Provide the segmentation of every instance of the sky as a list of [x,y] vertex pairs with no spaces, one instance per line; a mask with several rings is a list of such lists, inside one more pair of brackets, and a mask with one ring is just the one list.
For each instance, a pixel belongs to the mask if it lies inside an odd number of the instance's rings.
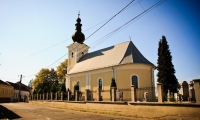
[[[0,0],[0,80],[7,81],[16,82],[20,79],[19,75],[23,74],[22,83],[28,84],[31,79],[34,79],[36,74],[43,68],[55,68],[67,58],[67,48],[65,47],[73,43],[71,36],[75,31],[75,26],[79,10],[82,26],[82,31],[85,35],[86,38],[92,34],[96,30],[108,20],[128,4],[131,0],[81,0],[21,0]],[[156,66],[157,62],[158,43],[162,36],[162,35],[166,36],[172,57],[172,62],[176,71],[175,74],[179,82],[192,80],[193,79],[200,79],[200,26],[199,22],[200,20],[200,2],[197,0],[167,0],[159,6],[135,20],[130,24],[112,36],[96,44],[94,43],[106,35],[135,17],[146,10],[160,0],[136,0],[128,7],[92,36],[86,39],[84,43],[90,46],[89,52],[95,51],[107,47],[131,40],[143,55]],[[157,79],[157,70],[155,70],[155,82]]]

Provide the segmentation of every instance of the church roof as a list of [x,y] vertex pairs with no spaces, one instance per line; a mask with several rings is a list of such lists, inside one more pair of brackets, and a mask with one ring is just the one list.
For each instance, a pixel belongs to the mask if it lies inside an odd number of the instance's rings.
[[132,64],[138,63],[149,64],[155,66],[145,58],[136,47],[133,43],[132,41],[128,41],[126,42],[109,47],[93,52],[85,54],[84,56],[79,59],[79,60],[75,65],[69,72],[68,74],[76,73],[86,71],[102,68],[108,67],[110,66],[114,66],[122,64],[129,64],[134,63]]

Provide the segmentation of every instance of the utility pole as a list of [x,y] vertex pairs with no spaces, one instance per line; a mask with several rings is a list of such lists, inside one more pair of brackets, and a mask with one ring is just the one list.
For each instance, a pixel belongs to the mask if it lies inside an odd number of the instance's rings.
[[21,73],[20,77],[19,85],[19,89],[18,100],[19,103],[20,101],[21,97],[20,93],[21,87],[22,76],[23,77]]

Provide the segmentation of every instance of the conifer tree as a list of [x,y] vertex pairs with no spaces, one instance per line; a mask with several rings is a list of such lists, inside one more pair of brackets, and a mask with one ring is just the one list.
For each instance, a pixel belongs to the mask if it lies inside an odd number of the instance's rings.
[[172,58],[171,53],[169,49],[169,45],[168,44],[165,36],[162,36],[162,38],[159,42],[158,53],[158,59],[157,64],[158,64],[157,68],[158,72],[157,77],[158,77],[157,82],[162,83],[164,89],[164,93],[167,94],[168,90],[171,90],[169,91],[175,93],[177,92],[179,88],[179,84],[175,75],[175,71],[174,66],[172,63]]

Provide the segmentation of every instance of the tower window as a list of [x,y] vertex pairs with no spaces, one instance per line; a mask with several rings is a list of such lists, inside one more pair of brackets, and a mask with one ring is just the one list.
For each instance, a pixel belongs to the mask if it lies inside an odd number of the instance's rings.
[[74,53],[72,51],[71,56],[72,59],[74,57]]
[[82,57],[84,54],[84,52],[82,52],[81,55]]

